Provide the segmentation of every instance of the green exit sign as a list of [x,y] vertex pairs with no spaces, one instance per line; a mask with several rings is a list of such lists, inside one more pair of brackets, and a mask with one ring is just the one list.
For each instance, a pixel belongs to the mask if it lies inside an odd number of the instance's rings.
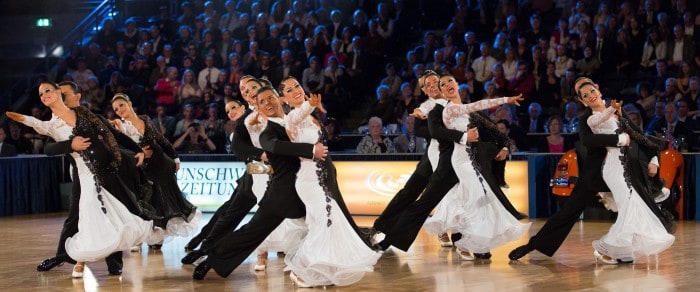
[[49,27],[53,24],[52,23],[50,18],[38,18],[36,21],[36,26],[39,27]]

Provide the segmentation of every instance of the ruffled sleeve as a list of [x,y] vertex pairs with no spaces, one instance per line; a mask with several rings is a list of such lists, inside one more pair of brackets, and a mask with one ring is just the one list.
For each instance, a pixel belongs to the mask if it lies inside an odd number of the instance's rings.
[[447,126],[447,119],[453,119],[457,116],[464,115],[468,114],[472,112],[483,110],[497,106],[508,102],[508,97],[504,97],[500,98],[487,99],[478,101],[466,104],[452,104],[447,106],[443,114],[443,119]]
[[587,124],[592,128],[596,128],[604,122],[611,118],[615,111],[615,109],[611,107],[607,107],[604,111],[599,113],[595,112],[587,119]]
[[54,140],[58,141],[61,139],[58,139],[52,135],[53,129],[53,122],[55,118],[49,121],[43,121],[35,118],[31,116],[24,116],[24,120],[22,123],[27,126],[31,127],[39,134],[52,137]]

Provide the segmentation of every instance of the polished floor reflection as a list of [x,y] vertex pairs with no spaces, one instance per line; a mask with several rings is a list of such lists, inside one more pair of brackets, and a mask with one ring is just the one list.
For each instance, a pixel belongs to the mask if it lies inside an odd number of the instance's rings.
[[[437,239],[422,232],[411,250],[406,253],[393,249],[384,254],[372,273],[368,273],[359,283],[348,287],[325,287],[329,290],[358,291],[563,291],[577,290],[598,291],[657,291],[680,290],[694,291],[700,287],[700,278],[695,270],[700,259],[700,225],[694,221],[680,222],[673,247],[656,258],[640,259],[633,265],[606,266],[595,263],[591,242],[605,233],[612,222],[580,221],[574,228],[559,252],[553,258],[534,252],[517,262],[509,262],[506,255],[511,249],[525,242],[529,235],[492,251],[494,257],[488,261],[463,262],[452,248],[440,248]],[[295,289],[287,274],[283,272],[284,260],[271,252],[267,272],[253,272],[254,256],[249,257],[230,277],[223,279],[211,272],[204,281],[192,281],[191,276],[194,266],[180,264],[186,239],[175,239],[165,243],[161,251],[150,251],[146,245],[140,253],[125,253],[124,272],[121,277],[109,276],[104,262],[88,262],[83,279],[71,279],[72,265],[64,265],[47,272],[36,272],[36,265],[53,254],[65,214],[49,214],[0,218],[0,290],[5,291],[59,290],[66,291],[187,291],[194,290],[217,291],[289,291]],[[358,225],[370,225],[374,217],[356,217]],[[535,220],[531,231],[539,230],[544,220]]]

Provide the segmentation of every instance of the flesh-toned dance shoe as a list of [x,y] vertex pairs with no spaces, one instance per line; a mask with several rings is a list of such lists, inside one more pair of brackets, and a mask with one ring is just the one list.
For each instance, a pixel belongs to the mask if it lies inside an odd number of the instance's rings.
[[466,261],[474,261],[475,259],[475,257],[468,251],[464,251],[457,249],[458,253],[459,251],[459,256],[461,260]]
[[63,265],[64,261],[55,257],[51,257],[53,258],[46,259],[40,264],[37,267],[37,271],[48,271],[57,266]]
[[596,260],[596,264],[599,262],[603,263],[601,264],[612,265],[617,265],[618,263],[618,261],[617,260],[605,255],[601,254],[596,250],[594,250],[594,256]]
[[205,260],[198,264],[193,273],[192,278],[195,280],[203,280],[211,268],[211,267],[206,260]]
[[258,258],[254,268],[255,271],[264,271],[266,268],[266,266],[268,254],[267,252],[260,252],[262,253],[258,254]]
[[294,273],[295,272],[290,272],[290,278],[293,282],[294,285],[300,288],[311,288],[314,287],[306,283],[301,279],[297,277]]
[[521,258],[529,253],[535,249],[530,246],[531,245],[526,244],[518,247],[511,251],[508,256],[510,260],[517,260]]
[[72,273],[72,278],[82,278],[83,276],[83,275],[85,264],[84,262],[79,262],[74,265]]
[[452,240],[451,242],[449,235],[446,233],[444,233],[438,236],[438,237],[441,247],[452,247],[453,245]]

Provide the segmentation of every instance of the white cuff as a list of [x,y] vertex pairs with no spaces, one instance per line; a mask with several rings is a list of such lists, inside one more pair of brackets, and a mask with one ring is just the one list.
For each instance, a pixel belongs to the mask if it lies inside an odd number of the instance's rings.
[[618,141],[617,146],[621,147],[622,146],[629,145],[629,140],[630,138],[628,134],[624,133],[618,135]]
[[459,144],[466,145],[467,143],[467,133],[465,132],[459,142]]
[[652,157],[649,163],[649,164],[653,164],[657,166],[658,168],[660,165],[658,159],[658,158],[659,157],[655,156],[653,157]]
[[173,161],[176,163],[180,163],[180,161],[179,156],[177,159],[176,157]]
[[504,150],[509,152],[509,148],[508,147],[504,147],[500,150]]

